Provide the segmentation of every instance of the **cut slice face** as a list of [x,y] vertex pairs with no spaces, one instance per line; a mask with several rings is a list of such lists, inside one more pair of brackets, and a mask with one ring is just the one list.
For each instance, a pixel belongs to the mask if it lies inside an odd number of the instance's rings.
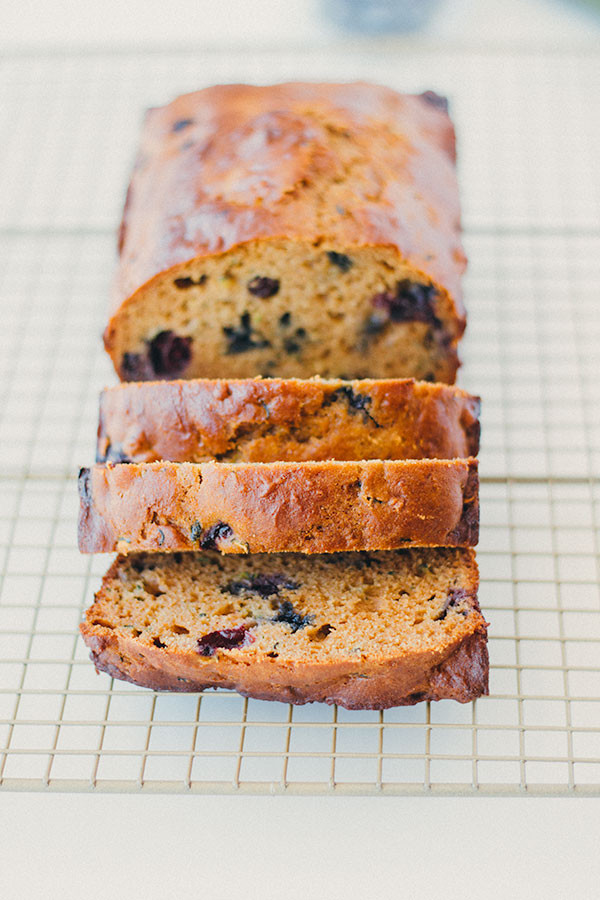
[[[387,248],[344,247],[343,253],[306,242],[272,240],[244,244],[223,254],[189,261],[157,276],[128,299],[110,323],[104,339],[122,381],[208,377],[244,378],[260,375],[286,377],[410,377],[453,383],[458,365],[456,346],[464,328],[464,320],[458,318],[448,295],[395,253]],[[346,269],[332,260],[348,260]]]
[[97,668],[116,677],[159,690],[196,691],[209,687],[227,687],[251,697],[299,703],[319,701],[355,708],[381,708],[449,697],[464,703],[487,692],[488,668],[486,625],[477,603],[478,573],[473,550],[440,549],[305,556],[288,553],[225,558],[217,553],[133,554],[118,558],[109,570],[80,630]]
[[120,260],[114,287],[112,313],[104,333],[105,346],[122,381],[206,377],[416,377],[423,380],[453,382],[458,365],[457,345],[466,325],[460,285],[466,261],[460,238],[460,210],[453,126],[446,109],[428,93],[415,97],[375,85],[298,83],[267,86],[218,85],[177,98],[166,106],[149,110],[143,125],[140,148],[128,190],[119,237]]

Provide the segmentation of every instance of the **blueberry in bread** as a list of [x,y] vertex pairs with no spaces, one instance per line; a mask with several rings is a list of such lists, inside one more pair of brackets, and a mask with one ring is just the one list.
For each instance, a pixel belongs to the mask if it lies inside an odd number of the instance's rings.
[[351,709],[378,709],[448,697],[465,703],[488,692],[486,626],[477,602],[478,572],[472,550],[441,549],[304,556],[281,554],[224,557],[216,553],[135,554],[118,558],[109,570],[80,630],[97,668],[117,678],[158,690],[197,691],[210,687],[227,687],[247,696],[299,704],[315,701],[338,704]]
[[158,550],[163,552],[179,550],[216,549],[224,553],[296,552],[321,553],[354,550],[385,550],[408,546],[471,546],[477,543],[479,517],[477,460],[318,461],[257,463],[181,463],[165,462],[98,465],[80,472],[79,548],[83,552]]
[[139,155],[130,184],[119,239],[120,256],[111,317],[105,332],[105,346],[122,381],[206,377],[242,378],[268,374],[284,377],[408,377],[453,383],[458,363],[457,343],[466,325],[460,283],[466,260],[461,245],[454,130],[445,108],[430,93],[406,96],[373,84],[293,84],[259,87],[244,85],[217,86],[183,96],[146,114]]
[[455,387],[406,379],[357,381],[277,379],[266,379],[130,382],[106,389],[101,395],[97,453],[97,462],[209,461],[256,462],[316,460],[455,458],[476,456],[479,449],[479,399]]

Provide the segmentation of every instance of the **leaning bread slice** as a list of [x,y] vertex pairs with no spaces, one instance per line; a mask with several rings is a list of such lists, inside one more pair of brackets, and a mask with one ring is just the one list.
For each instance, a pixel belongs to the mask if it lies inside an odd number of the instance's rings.
[[486,626],[477,602],[478,574],[473,550],[439,549],[307,556],[284,554],[225,557],[215,553],[135,554],[119,557],[109,570],[80,630],[96,668],[118,678],[158,690],[199,691],[209,687],[225,687],[251,697],[301,704],[314,701],[339,704],[352,709],[378,709],[449,697],[465,703],[487,692],[488,676]]
[[479,449],[479,399],[453,386],[403,379],[345,381],[339,380],[259,379],[131,382],[108,388],[101,394],[97,452],[97,462],[150,462],[160,460],[203,462],[213,459],[231,462],[267,462],[271,461],[450,458],[476,456]]
[[217,549],[224,553],[291,552],[313,553],[358,550],[385,550],[408,546],[473,546],[478,540],[478,487],[477,460],[470,460],[349,461],[254,463],[181,463],[163,462],[98,466],[80,471],[79,548],[83,552]]

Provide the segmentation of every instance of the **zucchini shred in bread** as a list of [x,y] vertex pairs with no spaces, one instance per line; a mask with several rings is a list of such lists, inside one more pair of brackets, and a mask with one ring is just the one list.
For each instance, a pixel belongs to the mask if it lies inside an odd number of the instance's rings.
[[460,284],[466,260],[461,245],[454,130],[443,99],[432,93],[405,95],[371,84],[297,84],[269,86],[221,85],[179,97],[169,105],[147,112],[140,150],[128,192],[119,240],[120,258],[111,317],[105,332],[105,345],[121,379],[137,381],[179,377],[240,378],[266,374],[282,377],[408,377],[453,383],[458,365],[456,346],[466,326]]
[[160,460],[203,462],[216,459],[231,462],[257,462],[314,460],[456,458],[475,457],[479,449],[479,398],[451,386],[406,380],[324,381],[318,378],[309,380],[259,379],[237,380],[202,380],[126,383],[103,390],[101,400],[96,462],[151,462]]
[[226,558],[216,553],[136,554],[116,558],[80,628],[97,669],[146,687],[162,690],[197,691],[209,687],[231,688],[246,696],[301,704],[313,701],[336,703],[351,709],[378,709],[449,697],[465,703],[487,692],[488,666],[485,623],[477,602],[478,573],[473,550],[440,549],[330,555],[305,557],[289,553]]
[[479,509],[477,460],[390,460],[252,463],[180,463],[166,462],[98,465],[80,472],[79,548],[84,552],[216,549],[224,553],[245,553],[292,551],[307,553],[394,549],[404,546],[473,546],[478,540]]

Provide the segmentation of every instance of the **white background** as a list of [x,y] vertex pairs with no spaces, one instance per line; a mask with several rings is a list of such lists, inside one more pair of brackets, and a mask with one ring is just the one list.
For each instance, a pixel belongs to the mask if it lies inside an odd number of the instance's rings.
[[34,897],[49,900],[209,897],[213,900],[273,898],[335,900],[398,898],[405,900],[457,900],[509,898],[513,900],[590,900],[599,896],[598,807],[597,800],[404,798],[188,797],[4,795],[0,802],[2,897],[6,900]]
[[[153,45],[191,45],[238,44],[282,46],[340,40],[344,38],[321,12],[328,0],[311,0],[171,0],[164,2],[133,0],[55,0],[51,2],[2,0],[2,24],[0,46],[50,47],[121,46],[141,48]],[[563,44],[600,35],[599,19],[589,13],[584,0],[580,3],[557,0],[441,0],[421,37],[439,38],[470,44],[485,42],[503,42],[531,45],[536,42]]]
[[[0,896],[5,900],[16,898],[168,898],[178,896],[324,898],[382,897],[425,898],[594,898],[600,896],[598,801],[593,799],[399,798],[202,797],[4,794],[0,795]],[[163,44],[273,44],[325,42],[344,39],[319,17],[317,3],[268,0],[238,0],[235,4],[178,0],[160,4],[118,0],[102,2],[11,3],[3,0],[1,48],[29,47],[144,46]],[[458,0],[441,4],[439,14],[428,28],[428,36],[471,43],[491,41],[567,43],[600,34],[596,22],[579,8],[552,2]]]

